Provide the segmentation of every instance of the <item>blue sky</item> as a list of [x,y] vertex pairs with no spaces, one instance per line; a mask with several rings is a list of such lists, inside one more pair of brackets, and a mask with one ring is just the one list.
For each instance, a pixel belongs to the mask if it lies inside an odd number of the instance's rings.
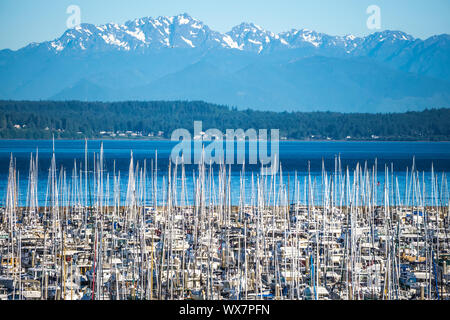
[[276,33],[292,29],[306,28],[335,35],[355,34],[359,36],[374,32],[366,27],[367,14],[366,10],[369,5],[378,5],[381,10],[381,29],[401,30],[423,39],[435,34],[450,33],[450,0],[285,0],[158,0],[35,0],[0,0],[0,48],[18,49],[31,42],[39,42],[59,37],[65,31],[68,15],[65,11],[70,4],[78,5],[81,9],[81,23],[103,24],[109,22],[123,23],[128,20],[148,16],[155,17],[164,15],[174,15],[185,12],[209,25],[214,31],[227,32],[234,26],[242,22],[252,22]]

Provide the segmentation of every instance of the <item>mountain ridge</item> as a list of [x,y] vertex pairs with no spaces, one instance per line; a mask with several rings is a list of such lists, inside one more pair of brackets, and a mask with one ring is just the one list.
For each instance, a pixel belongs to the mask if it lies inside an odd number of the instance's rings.
[[[225,33],[214,31],[201,21],[185,13],[173,17],[141,18],[127,21],[123,24],[110,23],[102,25],[83,24],[65,31],[59,38],[39,43],[32,43],[16,51],[0,50],[0,99],[23,99],[40,100],[44,99],[115,100],[193,99],[264,110],[321,111],[329,110],[347,112],[375,112],[417,110],[436,107],[450,107],[450,34],[437,35],[421,40],[401,31],[380,31],[361,38],[352,35],[334,36],[306,29],[294,29],[276,34],[250,22],[243,22]],[[297,68],[294,74],[289,69],[293,62],[302,60],[302,68]],[[314,70],[309,67],[313,57],[323,57]],[[335,94],[336,99],[330,101],[327,91]],[[358,68],[371,71],[366,74],[359,72]],[[253,68],[253,74],[245,71]],[[364,58],[365,66],[359,63]],[[410,90],[408,84],[416,89]]]
[[[368,40],[385,41],[405,41],[409,42],[420,41],[425,41],[434,37],[449,36],[445,34],[432,36],[425,40],[417,39],[403,31],[386,30],[363,37],[358,37],[351,34],[340,36],[335,36],[306,29],[293,29],[276,34],[261,27],[251,22],[243,22],[224,34],[211,29],[201,21],[184,13],[173,17],[160,16],[156,18],[144,17],[126,21],[124,24],[110,23],[99,25],[83,23],[76,27],[65,31],[62,36],[56,39],[39,43],[32,43],[16,51],[44,46],[56,53],[69,49],[77,49],[81,50],[96,49],[95,42],[100,39],[111,49],[130,51],[139,48],[170,48],[179,47],[183,48],[194,47],[201,45],[211,45],[211,41],[215,41],[217,46],[230,49],[253,51],[261,53],[270,48],[276,47],[288,49],[299,48],[305,45],[309,45],[313,47],[324,47],[328,46],[345,47],[348,53],[354,51],[364,42]],[[91,41],[90,46],[86,46],[87,40]],[[189,35],[182,32],[187,30],[189,31]],[[201,30],[193,33],[192,29]],[[193,40],[197,40],[195,46]]]

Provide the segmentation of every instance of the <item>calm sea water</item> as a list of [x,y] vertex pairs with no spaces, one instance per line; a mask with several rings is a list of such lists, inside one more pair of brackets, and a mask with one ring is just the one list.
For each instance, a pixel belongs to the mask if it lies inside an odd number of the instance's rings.
[[[402,190],[404,186],[406,169],[411,167],[414,156],[416,168],[420,171],[424,171],[427,180],[433,163],[435,172],[448,175],[450,171],[450,143],[446,142],[317,142],[281,141],[279,151],[284,176],[293,179],[296,172],[301,182],[308,171],[308,161],[313,176],[320,180],[321,175],[322,161],[330,174],[334,169],[336,156],[340,156],[342,167],[353,169],[359,161],[362,166],[366,162],[371,169],[377,158],[378,178],[381,190],[384,182],[384,165],[393,166]],[[1,140],[0,145],[0,205],[5,202],[9,160],[12,154],[19,172],[20,184],[20,202],[25,203],[30,154],[38,151],[39,159],[39,181],[38,188],[40,205],[44,205],[46,196],[48,171],[52,154],[52,141],[32,140]],[[130,162],[130,152],[133,151],[134,160],[142,166],[145,159],[150,170],[150,161],[155,158],[156,149],[158,154],[159,187],[163,185],[162,178],[167,171],[171,151],[177,142],[166,141],[107,140],[103,142],[104,147],[105,169],[112,172],[115,165],[116,172],[120,172],[122,180],[122,196],[125,197],[128,170]],[[55,145],[55,151],[57,167],[66,169],[68,179],[70,180],[75,160],[79,169],[84,163],[84,141],[64,140],[56,140]],[[239,177],[241,166],[235,164],[232,168],[232,176],[233,202],[237,202],[239,198]],[[94,153],[99,154],[101,141],[88,141],[89,165],[93,165]],[[187,166],[186,171],[188,188],[192,188],[192,172],[196,166]],[[251,172],[258,173],[258,166],[252,166],[246,165],[246,179],[250,182]],[[250,188],[249,182],[246,189]]]

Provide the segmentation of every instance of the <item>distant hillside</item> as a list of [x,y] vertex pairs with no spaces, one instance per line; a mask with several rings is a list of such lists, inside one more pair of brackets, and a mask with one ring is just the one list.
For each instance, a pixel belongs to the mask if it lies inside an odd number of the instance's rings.
[[279,112],[244,110],[198,101],[189,102],[183,101],[160,101],[140,102],[134,101],[110,103],[70,101],[61,102],[55,101],[0,101],[0,138],[5,139],[25,138],[30,139],[50,139],[54,133],[56,138],[78,139],[87,138],[101,138],[105,139],[130,138],[138,139],[169,138],[173,130],[184,127],[193,133],[193,122],[197,120],[203,121],[203,129],[217,128],[225,132],[226,129],[280,129],[280,136],[286,139],[317,140],[340,140],[344,139],[359,140],[442,140],[450,141],[450,109],[436,109],[414,112],[381,114],[318,112],[301,113],[297,112]]
[[330,35],[304,29],[288,31],[276,34],[252,23],[242,23],[223,34],[211,29],[202,22],[186,14],[171,17],[145,18],[132,20],[122,24],[108,24],[97,26],[87,23],[68,30],[57,39],[40,43],[33,43],[17,51],[0,50],[0,99],[35,100],[125,101],[130,100],[199,100],[257,110],[286,111],[304,111],[369,112],[367,113],[418,111],[427,108],[450,108],[450,34],[437,35],[421,41],[401,31],[386,30],[363,37]]

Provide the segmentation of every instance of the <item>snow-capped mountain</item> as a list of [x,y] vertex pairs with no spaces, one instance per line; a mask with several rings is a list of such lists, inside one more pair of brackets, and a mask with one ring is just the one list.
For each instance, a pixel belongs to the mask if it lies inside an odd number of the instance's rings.
[[56,53],[64,51],[83,51],[87,50],[102,51],[112,50],[125,51],[136,51],[148,49],[173,48],[196,48],[207,49],[220,47],[221,48],[234,49],[262,54],[269,49],[290,49],[310,47],[320,49],[328,48],[345,49],[346,53],[364,50],[360,47],[368,48],[373,47],[383,42],[392,45],[400,42],[409,43],[416,41],[413,37],[402,32],[390,31],[376,33],[365,38],[356,37],[352,35],[342,36],[332,36],[305,29],[290,31],[276,34],[252,23],[243,23],[232,28],[232,30],[224,34],[210,29],[207,25],[185,13],[174,17],[142,18],[129,21],[122,25],[113,23],[97,26],[90,24],[82,24],[72,29],[67,30],[60,38],[40,44],[32,44],[30,47],[43,46]]
[[221,34],[210,29],[200,21],[191,17],[185,13],[174,17],[142,18],[129,21],[122,25],[116,24],[107,24],[99,26],[95,26],[91,24],[82,24],[72,29],[67,30],[59,39],[41,44],[57,53],[67,50],[88,50],[105,51],[109,50],[128,51],[140,50],[150,48],[154,49],[163,48],[180,48],[213,47],[221,44],[226,45]]
[[357,111],[396,111],[450,106],[450,36],[446,34],[434,36],[425,40],[417,39],[401,31],[381,31],[361,38],[353,35],[334,36],[306,29],[294,29],[276,34],[252,23],[242,23],[225,33],[214,31],[201,21],[186,14],[171,17],[143,18],[128,21],[123,24],[110,23],[103,25],[82,24],[66,31],[61,37],[52,41],[31,44],[17,51],[0,50],[0,99],[16,99],[151,100],[195,99],[238,106],[269,109]]
[[280,37],[269,31],[265,30],[261,27],[252,23],[243,23],[239,25],[234,27],[231,31],[227,33],[231,40],[228,44],[230,48],[260,53],[265,49],[274,44],[274,43],[281,44]]

